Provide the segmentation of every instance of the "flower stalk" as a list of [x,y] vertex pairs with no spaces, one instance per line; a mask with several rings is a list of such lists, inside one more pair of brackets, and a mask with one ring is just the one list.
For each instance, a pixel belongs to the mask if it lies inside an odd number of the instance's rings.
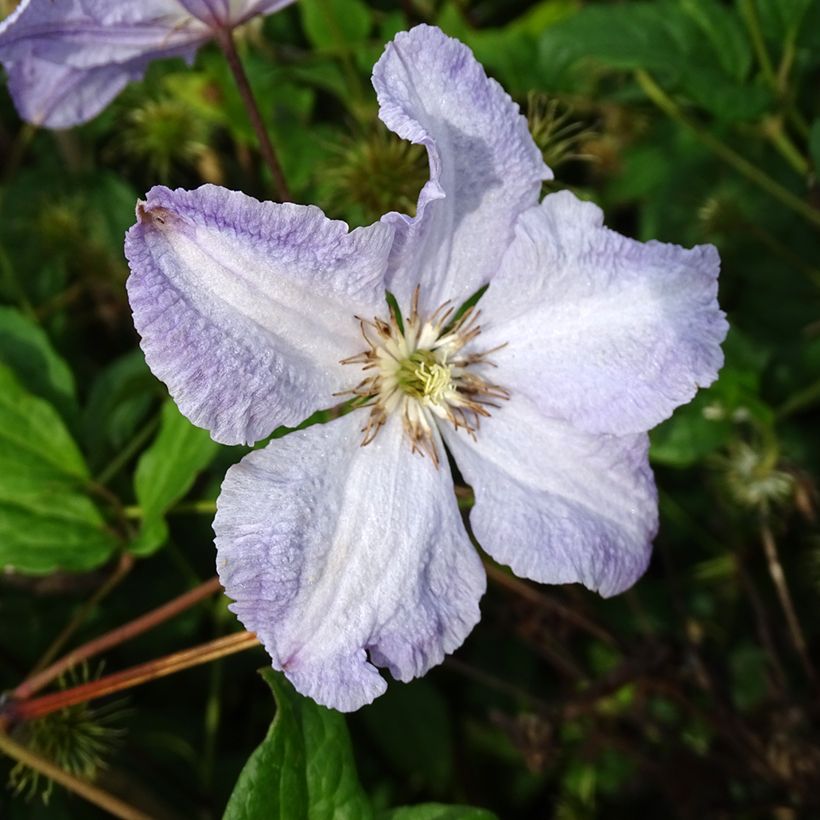
[[232,30],[224,27],[217,32],[216,39],[226,58],[252,126],[258,139],[260,152],[272,175],[277,197],[282,202],[292,201],[292,197],[274,147],[263,122],[261,114],[237,50]]

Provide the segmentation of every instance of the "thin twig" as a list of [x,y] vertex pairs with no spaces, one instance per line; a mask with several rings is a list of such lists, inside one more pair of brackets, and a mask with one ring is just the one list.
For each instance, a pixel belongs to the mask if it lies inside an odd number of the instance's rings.
[[489,579],[500,586],[516,594],[541,609],[548,610],[597,638],[611,645],[617,645],[617,641],[612,634],[599,625],[591,621],[575,610],[568,607],[493,564],[485,560],[484,565]]
[[653,103],[673,120],[688,129],[708,148],[718,157],[764,191],[801,216],[815,228],[820,228],[820,212],[769,176],[758,167],[744,158],[710,132],[688,118],[646,71],[639,70],[634,73],[640,86]]
[[217,32],[216,39],[224,54],[234,77],[238,89],[252,126],[258,139],[260,152],[272,174],[277,196],[280,201],[285,202],[292,199],[282,168],[269,135],[264,125],[261,114],[237,50],[232,30],[225,27]]
[[776,589],[788,626],[793,645],[802,662],[807,676],[812,682],[816,682],[816,673],[809,656],[805,639],[791,596],[779,556],[775,539],[769,523],[764,519],[761,523],[760,533],[769,572]]
[[755,618],[759,639],[766,652],[774,679],[773,683],[781,695],[787,690],[786,676],[774,642],[767,618],[766,609],[757,592],[753,580],[745,568],[743,560],[736,561],[736,569],[738,577],[751,605]]
[[66,772],[49,761],[35,754],[0,731],[0,752],[25,765],[66,788],[121,820],[151,820],[150,816],[143,813],[105,791]]
[[150,661],[78,686],[29,700],[9,701],[4,707],[0,722],[5,724],[38,718],[62,709],[134,687],[259,645],[254,634],[247,632],[241,632]]
[[92,610],[102,602],[129,574],[135,563],[134,557],[128,553],[123,553],[115,569],[85,603],[80,608],[50,645],[32,670],[32,679],[38,672],[48,666],[86,619]]
[[216,576],[182,595],[134,620],[76,648],[61,659],[40,672],[27,679],[11,693],[16,700],[24,700],[31,697],[66,670],[111,648],[119,645],[155,627],[215,593],[221,588],[219,580]]

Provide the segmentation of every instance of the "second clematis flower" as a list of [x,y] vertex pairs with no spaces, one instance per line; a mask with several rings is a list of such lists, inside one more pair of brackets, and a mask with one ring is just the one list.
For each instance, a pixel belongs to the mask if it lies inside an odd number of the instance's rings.
[[[608,597],[629,587],[645,571],[657,525],[656,489],[647,458],[647,431],[716,378],[727,324],[716,300],[719,259],[714,248],[639,243],[606,229],[599,208],[563,191],[538,202],[542,181],[550,176],[514,102],[483,70],[466,47],[435,28],[420,26],[395,38],[373,69],[382,120],[399,135],[427,147],[431,171],[414,218],[390,212],[374,225],[352,231],[314,207],[262,202],[212,185],[189,191],[154,188],[138,207],[138,223],[128,232],[129,295],[146,360],[187,416],[223,443],[251,443],[353,395],[357,408],[335,420],[302,429],[249,454],[226,474],[214,523],[220,576],[235,612],[300,692],[345,712],[367,704],[387,688],[378,666],[404,682],[422,674],[459,646],[477,622],[486,575],[455,502],[449,455],[476,495],[470,525],[481,548],[521,576],[545,583],[580,582]],[[474,308],[457,309],[487,284]]]
[[6,68],[10,93],[22,118],[34,124],[51,128],[69,128],[95,117],[129,82],[140,79],[151,61],[158,58],[182,57],[191,62],[197,49],[221,30],[230,30],[256,16],[270,14],[290,4],[294,0],[22,0],[17,9],[0,24],[0,61]]

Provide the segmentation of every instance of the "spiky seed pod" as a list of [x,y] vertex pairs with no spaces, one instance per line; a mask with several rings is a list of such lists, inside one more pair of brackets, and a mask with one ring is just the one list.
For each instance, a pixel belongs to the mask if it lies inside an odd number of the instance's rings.
[[330,158],[320,169],[321,204],[328,213],[367,223],[375,221],[383,214],[391,210],[414,214],[419,192],[429,175],[424,148],[399,139],[380,124],[363,135],[344,137],[330,147]]

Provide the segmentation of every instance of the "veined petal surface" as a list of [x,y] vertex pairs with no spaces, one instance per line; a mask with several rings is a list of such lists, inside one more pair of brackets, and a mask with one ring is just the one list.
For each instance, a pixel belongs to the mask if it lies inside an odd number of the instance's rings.
[[486,584],[484,569],[462,526],[446,458],[437,470],[431,459],[412,453],[398,417],[393,416],[370,444],[361,448],[361,410],[332,422],[293,433],[249,455],[229,470],[222,488],[215,523],[219,575],[240,621],[258,636],[271,656],[274,668],[283,670],[298,690],[324,705],[348,712],[374,700],[387,686],[375,666],[386,666],[394,677],[406,681],[422,674],[458,647],[479,619],[478,603]]
[[491,279],[512,236],[517,215],[537,202],[542,180],[551,176],[517,106],[497,82],[488,78],[468,47],[433,27],[422,25],[397,35],[373,69],[373,81],[380,105],[380,117],[389,128],[405,139],[427,146],[432,177],[422,190],[415,219],[392,212],[383,218],[398,228],[388,285],[405,307],[417,285],[421,284],[422,307],[429,311],[448,298],[457,306]]
[[210,36],[207,25],[191,17],[176,0],[142,0],[138,2],[116,2],[112,0],[25,0],[0,26],[0,59],[9,74],[9,88],[21,117],[35,124],[52,128],[70,127],[89,120],[103,109],[128,82],[139,79],[152,59],[179,55],[191,61],[197,47]]
[[647,460],[648,440],[646,435],[620,437],[587,433],[559,420],[547,418],[526,398],[515,394],[483,422],[474,441],[462,431],[443,428],[445,440],[465,480],[474,488],[475,504],[470,515],[471,528],[483,549],[518,575],[542,583],[580,583],[608,597],[629,588],[646,569],[657,527],[657,502],[655,485]]
[[146,65],[139,61],[111,66],[105,66],[87,69],[79,69],[64,65],[58,65],[34,56],[8,66],[8,88],[20,117],[28,122],[54,129],[67,128],[95,117],[129,82],[140,79]]
[[715,380],[724,358],[720,347],[729,326],[717,302],[718,253],[711,244],[688,249],[659,242],[638,243],[604,227],[601,209],[566,192],[547,196],[541,204],[521,217],[514,242],[480,304],[484,327],[480,340],[485,349],[506,343],[492,358],[498,366],[497,377],[507,389],[531,398],[546,415],[560,417],[590,431],[623,434],[647,431]]
[[352,387],[357,375],[338,363],[341,358],[357,354],[362,345],[356,314],[368,316],[384,312],[384,273],[393,230],[382,223],[349,232],[347,224],[327,219],[317,207],[265,202],[208,184],[191,192],[155,187],[138,207],[138,221],[126,235],[126,252],[132,272],[126,287],[148,365],[167,387],[183,413],[222,443],[251,443],[265,437],[280,424],[296,424],[316,410],[336,403],[333,393]]
[[156,53],[160,55],[187,48],[208,38],[208,29],[203,23],[192,18],[177,0],[142,0],[135,2],[112,0],[26,0],[0,25],[0,60],[14,62],[31,56],[80,69],[127,62],[136,57]]
[[291,4],[295,0],[177,0],[195,17],[212,26],[235,26],[245,22],[256,15],[273,13]]

